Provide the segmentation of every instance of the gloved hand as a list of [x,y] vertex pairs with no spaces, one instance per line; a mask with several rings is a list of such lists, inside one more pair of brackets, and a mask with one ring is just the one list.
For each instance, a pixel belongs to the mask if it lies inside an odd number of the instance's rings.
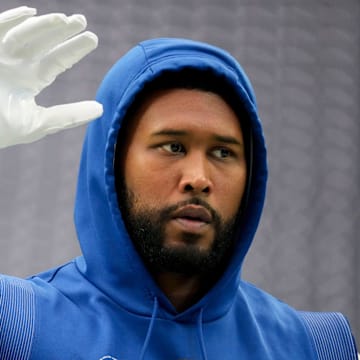
[[0,14],[0,148],[16,144],[32,142],[52,133],[68,128],[78,126],[102,115],[102,105],[94,101],[85,101],[76,103],[59,105],[47,108],[36,105],[35,98],[43,89],[51,84],[59,74],[69,68],[97,47],[98,37],[89,31],[83,32],[86,27],[86,18],[81,15],[66,16],[62,14],[49,14],[41,16],[36,16],[36,9],[23,6],[4,12]]

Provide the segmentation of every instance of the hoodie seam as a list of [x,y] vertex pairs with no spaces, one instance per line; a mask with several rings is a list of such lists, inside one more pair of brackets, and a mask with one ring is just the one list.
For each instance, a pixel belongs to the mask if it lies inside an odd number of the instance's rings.
[[152,73],[154,73],[153,69],[152,69],[148,55],[146,50],[144,46],[142,46],[144,45],[140,43],[139,45],[142,50],[146,60],[146,62],[148,66],[148,67]]
[[[153,61],[150,61],[147,51],[145,47],[142,43],[137,44],[140,46],[144,54],[146,61],[146,62],[149,66],[151,71],[154,73],[154,72],[151,68],[152,65],[162,61],[161,60],[181,57],[181,58],[185,57],[188,58],[195,57],[197,58],[209,60],[209,58],[218,62],[218,58],[217,58],[213,56],[207,56],[200,53],[195,53],[196,56],[194,56],[194,52],[190,51],[187,53],[170,54],[165,56],[162,56],[159,60],[156,56]],[[238,78],[238,74],[234,70],[234,68],[226,64],[222,63],[222,67],[224,67],[232,73]]]

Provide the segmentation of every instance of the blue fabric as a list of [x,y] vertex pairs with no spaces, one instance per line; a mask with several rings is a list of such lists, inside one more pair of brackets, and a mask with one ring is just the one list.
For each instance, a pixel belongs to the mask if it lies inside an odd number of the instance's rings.
[[301,314],[314,342],[314,346],[319,360],[336,360],[340,359],[349,360],[357,360],[357,353],[354,339],[349,331],[348,322],[341,313],[323,313],[301,312]]
[[0,359],[5,360],[27,360],[31,351],[35,325],[35,299],[33,289],[29,282],[24,280],[11,277],[0,276],[0,339]]
[[[261,125],[257,113],[255,97],[248,79],[240,66],[227,52],[207,44],[179,39],[156,39],[141,43],[131,50],[108,72],[99,89],[97,98],[104,106],[104,115],[88,127],[82,154],[79,174],[74,219],[83,255],[64,265],[28,279],[36,298],[33,320],[35,324],[30,359],[114,359],[119,360],[200,359],[204,360],[257,359],[317,360],[318,356],[313,346],[312,335],[297,311],[241,279],[241,267],[258,225],[264,201],[267,175],[266,152]],[[116,141],[125,114],[137,93],[160,73],[167,70],[179,70],[187,67],[210,70],[227,79],[234,89],[240,102],[244,104],[250,120],[253,137],[253,170],[248,205],[242,215],[236,247],[223,276],[203,298],[185,311],[178,313],[151,277],[137,253],[125,229],[120,213],[115,189],[113,164]],[[6,307],[0,309],[3,317],[11,317]],[[1,297],[7,297],[6,291]]]

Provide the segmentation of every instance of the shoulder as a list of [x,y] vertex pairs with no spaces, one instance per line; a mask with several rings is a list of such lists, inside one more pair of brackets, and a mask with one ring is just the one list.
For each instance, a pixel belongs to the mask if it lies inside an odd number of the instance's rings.
[[67,278],[63,276],[62,272],[72,267],[70,263],[64,265],[36,275],[26,279],[0,274],[0,359],[5,359],[28,360],[35,344],[35,334],[38,330],[38,324],[41,323],[44,327],[44,320],[50,314],[56,314],[56,306],[67,297],[58,289],[58,285],[67,282]]
[[356,345],[349,323],[343,314],[334,312],[333,313],[325,312],[309,312],[299,311],[298,314],[302,319],[312,341],[313,342],[313,346],[320,360],[324,359],[357,359],[357,354]]
[[29,281],[14,277],[0,275],[0,317],[1,321],[0,336],[0,359],[7,359],[10,353],[12,358],[20,360],[29,358],[30,354],[35,326],[35,297],[33,287]]
[[253,285],[246,282],[242,282],[240,288],[243,292],[251,310],[256,318],[261,320],[261,322],[266,324],[267,329],[279,328],[279,323],[284,325],[283,331],[289,335],[293,334],[296,338],[302,332],[306,341],[313,350],[319,360],[355,360],[357,357],[356,347],[350,326],[345,316],[340,313],[306,312],[297,310],[280,300]]

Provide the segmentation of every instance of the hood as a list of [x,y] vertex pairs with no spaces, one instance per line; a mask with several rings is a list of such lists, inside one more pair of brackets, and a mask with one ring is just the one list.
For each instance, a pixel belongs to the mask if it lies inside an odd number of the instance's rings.
[[[105,77],[98,91],[97,100],[105,106],[102,117],[91,123],[88,127],[84,143],[79,172],[75,209],[75,224],[83,255],[76,260],[79,269],[87,279],[109,296],[117,303],[131,312],[142,315],[151,316],[155,298],[158,305],[158,317],[190,321],[196,317],[200,308],[204,322],[221,316],[232,303],[239,284],[242,263],[252,241],[257,228],[264,201],[267,173],[265,145],[253,91],[248,79],[243,70],[233,57],[224,51],[208,44],[188,40],[163,38],[145,41],[134,47],[113,66]],[[177,313],[147,270],[129,238],[120,213],[115,186],[115,179],[113,166],[117,136],[127,110],[146,82],[150,82],[161,73],[165,71],[177,71],[185,68],[190,68],[211,71],[228,81],[248,114],[252,136],[252,168],[247,207],[242,215],[234,252],[223,275],[210,291],[196,304],[182,313]]]

